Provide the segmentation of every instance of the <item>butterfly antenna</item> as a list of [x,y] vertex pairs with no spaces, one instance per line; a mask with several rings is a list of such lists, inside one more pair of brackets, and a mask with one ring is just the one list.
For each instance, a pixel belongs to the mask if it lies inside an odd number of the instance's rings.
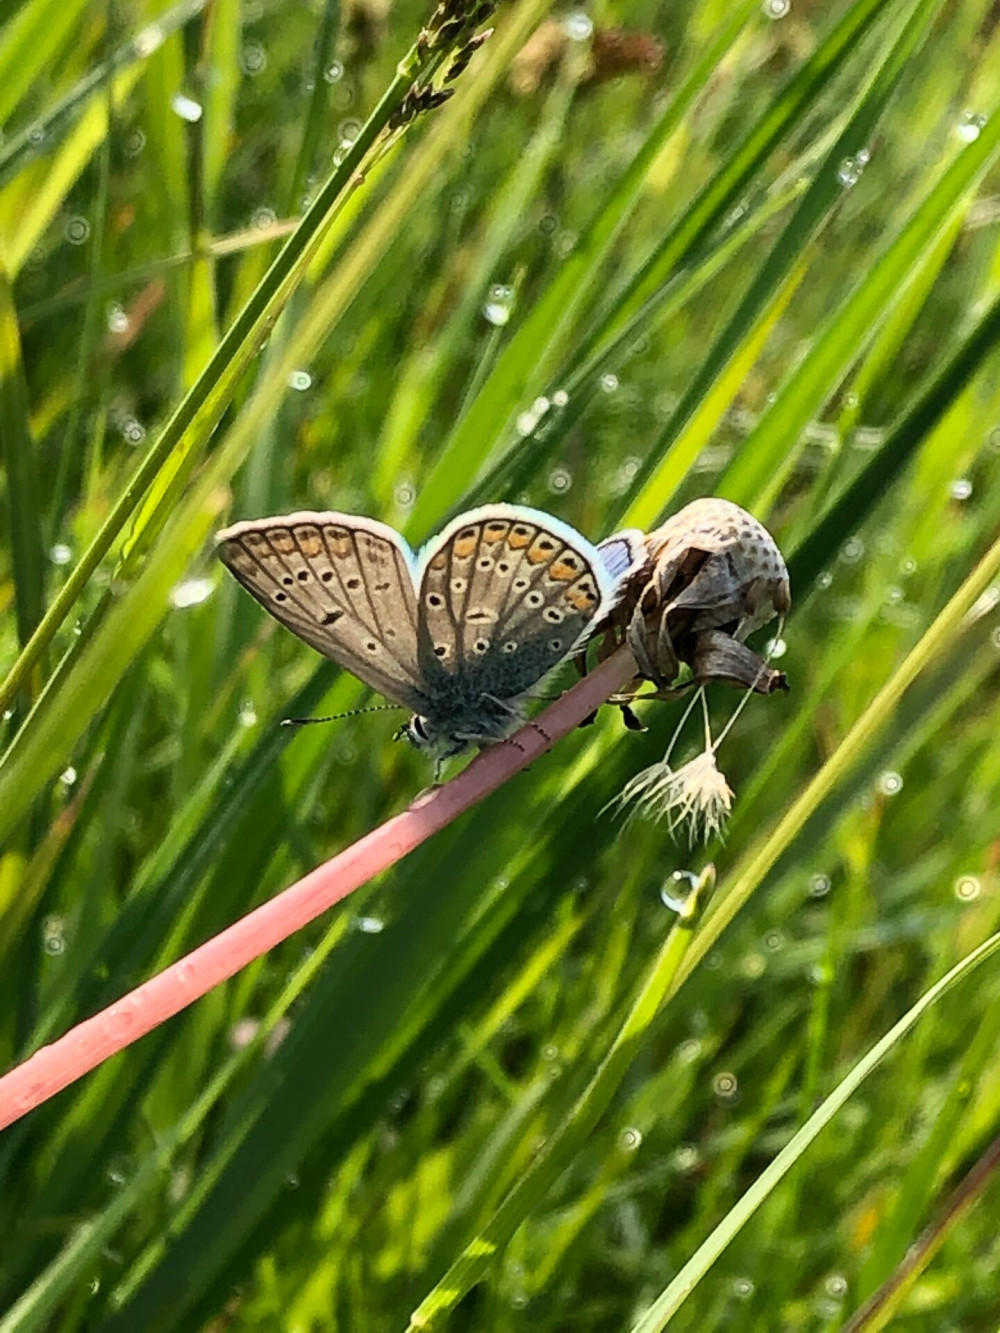
[[399,705],[385,704],[383,705],[374,705],[350,710],[336,714],[322,717],[296,718],[286,718],[281,721],[280,726],[300,726],[323,723],[327,723],[377,711],[405,711]]

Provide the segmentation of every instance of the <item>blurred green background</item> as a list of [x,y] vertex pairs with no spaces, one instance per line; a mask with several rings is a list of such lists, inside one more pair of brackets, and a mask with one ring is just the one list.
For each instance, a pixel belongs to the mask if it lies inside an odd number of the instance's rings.
[[[548,1144],[561,1167],[472,1287],[437,1289],[438,1326],[463,1330],[838,1329],[888,1280],[899,1285],[891,1322],[908,1333],[997,1328],[1000,1186],[986,1169],[959,1210],[946,1200],[1000,1131],[1000,980],[990,959],[929,1009],[772,1190],[758,1178],[809,1115],[932,984],[992,933],[1000,915],[1000,171],[1000,15],[984,0],[599,2],[582,9],[511,0],[463,31],[496,30],[441,105],[387,141],[379,136],[415,74],[396,70],[431,13],[418,0],[4,1],[0,4],[0,667],[4,670],[0,821],[0,1062],[6,1068],[158,970],[404,806],[429,779],[425,759],[390,740],[399,718],[377,713],[289,736],[281,717],[363,706],[368,692],[268,620],[211,557],[210,533],[225,521],[315,506],[372,514],[421,541],[461,508],[488,499],[537,504],[598,539],[625,521],[648,528],[694,496],[723,493],[759,515],[790,559],[794,610],[778,650],[793,693],[751,700],[718,756],[738,799],[726,844],[692,851],[655,825],[622,827],[600,809],[663,751],[680,705],[646,705],[647,736],[626,733],[612,709],[349,902],[0,1136],[0,1330],[400,1330]],[[591,1135],[568,1150],[564,1118],[610,1045],[675,918],[660,891],[713,860],[719,887],[671,992]],[[748,1200],[760,1206],[721,1254],[697,1248]],[[699,1284],[666,1315],[653,1305],[694,1254]],[[925,1226],[935,1239],[907,1274],[899,1266]],[[737,696],[715,685],[709,702],[720,725]]]

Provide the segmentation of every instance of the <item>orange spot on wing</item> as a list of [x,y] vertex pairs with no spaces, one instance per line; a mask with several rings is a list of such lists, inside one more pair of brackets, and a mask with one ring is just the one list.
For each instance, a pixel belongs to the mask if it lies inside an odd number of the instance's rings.
[[560,557],[552,565],[549,571],[549,578],[559,582],[566,582],[574,580],[580,574],[580,566],[571,560]]
[[525,528],[514,527],[510,531],[508,538],[508,545],[513,549],[522,549],[529,546],[533,536],[533,532]]
[[273,550],[282,555],[290,554],[296,550],[295,542],[290,531],[286,529],[277,529],[271,531],[270,538]]
[[304,555],[311,558],[321,553],[323,549],[322,541],[318,530],[314,528],[299,529],[297,534],[299,548]]
[[503,539],[507,533],[509,528],[509,524],[502,522],[490,522],[485,525],[483,536],[486,544],[493,544]]
[[473,530],[472,535],[467,536],[463,534],[459,535],[455,540],[453,544],[453,550],[457,559],[469,559],[475,552],[478,545],[478,532]]

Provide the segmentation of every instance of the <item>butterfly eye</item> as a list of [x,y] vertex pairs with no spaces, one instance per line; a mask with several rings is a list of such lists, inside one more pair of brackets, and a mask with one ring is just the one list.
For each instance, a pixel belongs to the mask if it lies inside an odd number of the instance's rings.
[[477,653],[482,654],[486,653],[489,647],[489,641],[484,639],[477,639],[474,644],[474,648]]
[[322,572],[321,578],[324,583],[328,583],[331,582],[334,576],[332,570],[328,569]]
[[361,586],[361,579],[356,576],[346,579],[346,586],[348,589],[355,590]]
[[447,656],[448,650],[447,646],[443,644],[439,644],[435,646],[434,651],[435,655],[439,658],[443,658]]
[[510,570],[510,566],[508,562],[502,561],[497,564],[497,571],[502,574],[507,574]]
[[284,576],[282,582],[287,586],[291,586],[293,583],[293,578],[289,575]]
[[283,602],[287,601],[287,594],[281,591],[275,592],[275,601],[283,603]]
[[457,593],[463,592],[467,586],[466,580],[461,578],[457,578],[452,580],[451,586],[453,591]]
[[515,580],[513,586],[516,591],[522,591],[529,586],[529,579],[522,577]]
[[514,641],[507,641],[502,646],[502,653],[509,655],[517,651],[519,645]]
[[478,562],[478,567],[483,570],[488,570],[492,568],[492,561],[487,557],[483,557]]
[[307,582],[310,576],[308,570],[300,570],[297,576],[300,582]]
[[560,651],[562,648],[562,639],[555,638],[549,641],[549,648],[554,652]]
[[536,608],[542,605],[544,601],[544,595],[537,590],[532,592],[525,598],[525,602],[529,607]]
[[429,605],[434,608],[441,608],[444,604],[444,599],[438,594],[430,594],[427,599]]
[[555,607],[550,607],[545,610],[544,615],[545,619],[550,623],[556,624],[561,623],[564,617],[562,611]]

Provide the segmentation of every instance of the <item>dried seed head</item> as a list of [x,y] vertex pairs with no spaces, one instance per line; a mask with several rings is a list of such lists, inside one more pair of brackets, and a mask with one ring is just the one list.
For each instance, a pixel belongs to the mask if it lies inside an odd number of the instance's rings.
[[692,563],[691,552],[703,552],[708,558],[702,561],[693,581],[705,570],[697,591],[685,586],[675,590],[681,604],[703,613],[700,620],[715,619],[715,624],[702,623],[701,628],[715,628],[720,622],[709,615],[708,599],[723,590],[731,601],[740,600],[743,612],[737,637],[740,641],[773,618],[787,613],[790,607],[790,589],[786,564],[773,538],[758,520],[735,503],[716,497],[705,497],[689,504],[647,536],[646,543],[656,570],[678,567],[674,579],[683,578],[682,565]]
[[628,782],[613,804],[620,811],[631,804],[633,816],[657,821],[665,819],[672,837],[682,829],[686,832],[689,843],[708,840],[721,833],[732,808],[733,793],[718,766],[712,748],[707,748],[678,770],[671,768],[667,758],[641,771]]

